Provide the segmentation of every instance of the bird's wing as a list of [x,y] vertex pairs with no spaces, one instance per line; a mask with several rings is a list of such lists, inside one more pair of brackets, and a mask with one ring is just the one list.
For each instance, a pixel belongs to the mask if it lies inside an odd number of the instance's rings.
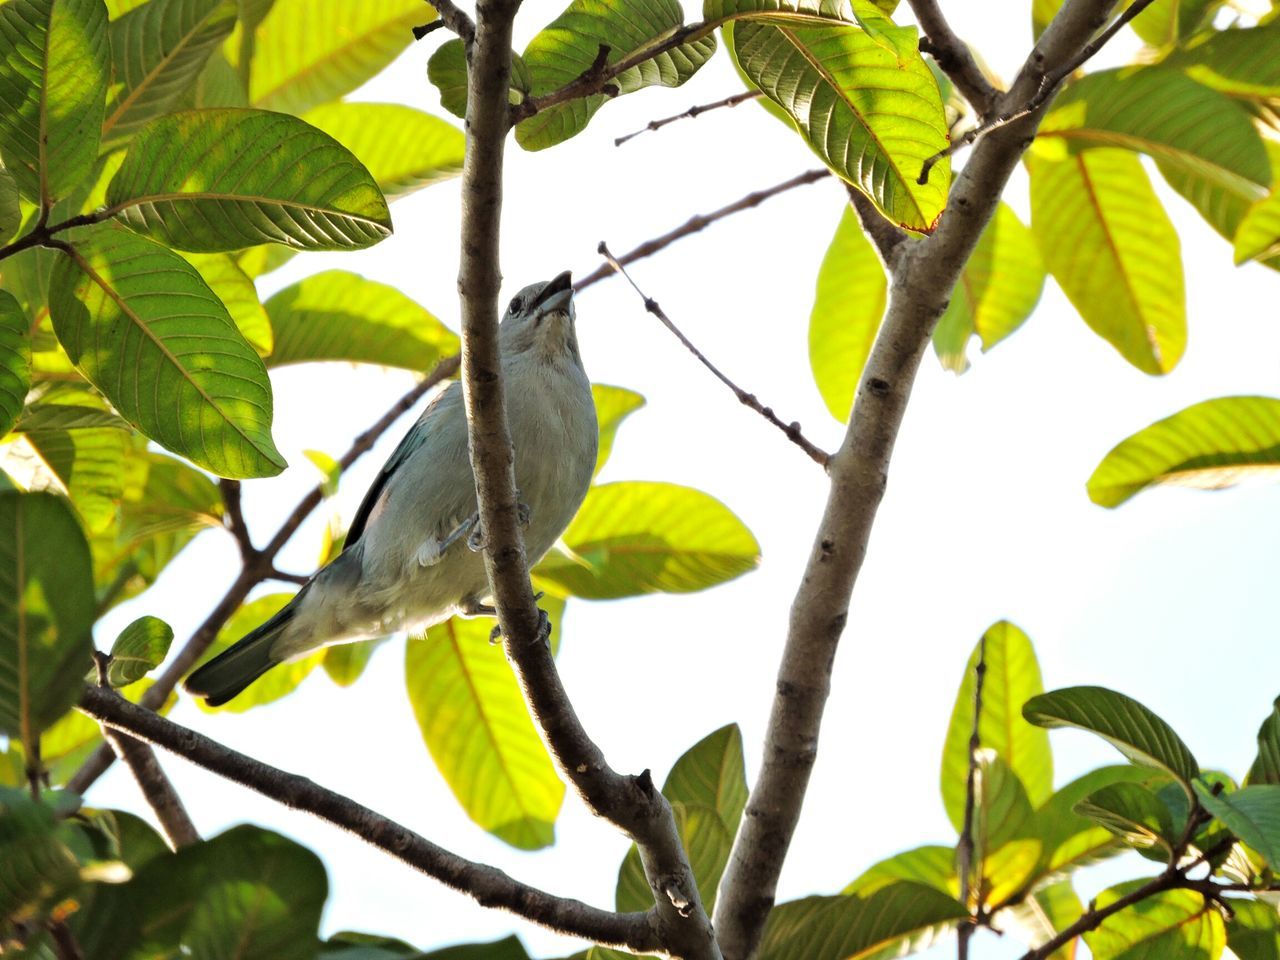
[[454,382],[441,392],[430,402],[385,463],[363,498],[349,528],[343,549],[344,552],[355,545],[364,532],[371,515],[392,477],[424,443],[449,417],[462,415],[462,397],[460,383]]

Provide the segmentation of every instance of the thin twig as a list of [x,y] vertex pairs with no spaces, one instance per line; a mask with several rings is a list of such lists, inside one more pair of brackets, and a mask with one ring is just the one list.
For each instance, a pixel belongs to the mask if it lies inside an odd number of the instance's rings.
[[112,691],[86,685],[78,705],[82,712],[104,724],[170,751],[210,771],[297,810],[305,811],[344,829],[408,865],[487,906],[503,909],[553,930],[641,953],[653,952],[659,945],[646,913],[619,914],[545,892],[517,881],[495,867],[470,861],[440,847],[403,826],[307,778],[272,767],[123,699]]
[[653,315],[718,379],[731,390],[742,404],[757,412],[767,421],[782,431],[784,435],[801,449],[815,462],[825,468],[831,456],[809,441],[803,434],[799,422],[784,423],[771,408],[761,404],[755,395],[744,390],[731,380],[712,363],[683,333],[670,319],[655,300],[643,293],[621,263],[610,252],[603,240],[597,250],[606,258],[616,271],[620,272],[642,299],[647,312]]
[[[241,605],[257,584],[276,575],[274,563],[278,553],[325,497],[323,481],[304,495],[267,544],[257,551],[253,563],[244,565],[219,602],[192,634],[177,655],[140,698],[139,705],[157,711],[182,679],[208,649],[223,626]],[[371,449],[386,431],[436,385],[457,371],[460,359],[456,355],[440,360],[430,373],[399,399],[371,426],[355,438],[347,451],[338,461],[341,470],[345,470]],[[115,755],[110,746],[104,743],[85,761],[68,782],[67,788],[82,795],[114,763]]]
[[248,565],[255,559],[259,552],[253,544],[242,510],[241,485],[237,480],[221,478],[218,482],[223,504],[227,527],[237,544],[243,562]]
[[[721,219],[742,211],[756,207],[766,200],[798,187],[826,179],[832,175],[826,168],[808,171],[772,187],[755,191],[735,201],[708,214],[697,214],[680,226],[660,236],[647,241],[618,258],[617,262],[625,266],[656,253],[677,241],[700,231]],[[576,293],[617,272],[612,264],[607,262],[573,285]]]
[[732,108],[744,102],[756,99],[763,95],[761,90],[756,89],[735,94],[714,102],[693,106],[682,113],[651,121],[644,128],[614,139],[615,146],[620,146],[646,132],[656,131],[668,125],[683,119],[693,119],[707,112],[724,108]]
[[937,0],[907,0],[921,29],[920,49],[931,55],[964,96],[976,109],[983,118],[992,111],[1001,92],[988,81],[972,55],[967,44],[954,33],[938,5]]
[[[960,886],[960,902],[968,908],[972,889],[972,875],[975,851],[974,833],[976,804],[976,792],[981,744],[980,733],[983,691],[986,671],[986,634],[979,641],[979,653],[974,672],[975,682],[973,706],[974,714],[971,735],[968,742],[968,758],[963,826],[957,846],[957,870]],[[967,960],[969,952],[969,942],[976,928],[972,922],[966,920],[960,926],[958,932],[958,960]],[[977,906],[977,913],[982,914],[982,907],[980,902]]]
[[444,20],[439,18],[422,25],[411,27],[412,34],[416,40],[421,40],[432,32],[446,26]]
[[925,160],[916,183],[927,184],[931,169],[943,159],[954,154],[992,132],[1035,113],[1055,95],[1061,83],[1090,59],[1124,26],[1149,6],[1155,0],[1136,0],[1070,61],[1057,70],[1044,74],[1038,89],[1021,107],[1003,112],[971,129],[944,149]]
[[30,232],[8,244],[0,247],[0,261],[35,246],[58,246],[50,241],[57,234],[76,227],[95,224],[109,219],[119,211],[122,207],[114,207],[76,216],[52,225],[47,225],[47,211],[43,213]]
[[85,960],[85,955],[77,940],[67,924],[64,920],[55,920],[48,923],[47,927],[53,941],[58,960]]

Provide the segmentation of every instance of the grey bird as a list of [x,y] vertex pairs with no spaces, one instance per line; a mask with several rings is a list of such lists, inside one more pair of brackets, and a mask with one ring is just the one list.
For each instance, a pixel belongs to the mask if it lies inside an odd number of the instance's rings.
[[[184,688],[215,706],[226,702],[275,665],[331,643],[375,637],[402,630],[419,631],[454,614],[475,615],[493,612],[484,603],[490,590],[479,548],[481,541],[461,384],[456,381],[435,397],[387,461],[358,508],[340,555],[314,575],[284,609],[186,678]],[[514,447],[514,464],[527,557],[532,564],[549,550],[571,521],[589,488],[597,455],[598,430],[591,388],[578,351],[571,275],[565,271],[551,280],[524,287],[510,302],[499,331],[507,413]]]

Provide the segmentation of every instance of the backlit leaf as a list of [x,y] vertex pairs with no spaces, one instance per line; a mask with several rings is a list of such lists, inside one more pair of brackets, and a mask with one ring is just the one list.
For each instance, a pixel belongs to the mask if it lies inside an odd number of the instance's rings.
[[[1218,960],[1225,942],[1225,931],[1221,912],[1196,892],[1187,890],[1174,890],[1160,893],[1138,902],[1103,921],[1099,928],[1083,936],[1095,960],[1136,960],[1142,956],[1164,960]],[[1103,908],[1140,886],[1147,881],[1135,880],[1103,891],[1096,899],[1096,908]]]
[[219,252],[270,242],[302,249],[352,249],[372,245],[391,233],[391,224],[385,200],[367,170],[338,141],[293,116],[256,110],[212,109],[171,114],[150,123],[133,141],[120,169],[108,187],[106,201],[120,220],[177,248],[197,252]]
[[30,322],[13,296],[4,290],[0,290],[0,437],[8,432],[14,425],[23,409],[24,401],[31,384],[31,354],[28,336]]
[[197,271],[213,293],[221,300],[241,334],[261,357],[271,354],[274,341],[270,321],[252,280],[230,254],[181,254]]
[[0,6],[0,152],[23,197],[32,203],[63,198],[86,178],[97,156],[109,72],[106,11],[101,0],[13,0]]
[[286,466],[270,436],[272,397],[263,363],[237,331],[226,310],[190,264],[158,244],[117,228],[85,233],[64,251],[56,266],[50,308],[58,338],[80,370],[110,400],[117,411],[149,437],[223,477],[273,476]]
[[592,395],[596,410],[599,433],[599,444],[594,474],[598,474],[609,457],[618,428],[625,419],[645,404],[645,398],[634,391],[620,387],[601,384],[592,384]]
[[111,687],[122,687],[139,680],[162,663],[166,656],[173,638],[173,630],[167,623],[155,617],[145,616],[130,623],[117,637],[110,651],[111,661],[106,675]]
[[1273,706],[1271,712],[1261,725],[1257,734],[1258,752],[1247,776],[1247,782],[1251,784],[1280,784],[1280,702]]
[[1088,494],[1095,503],[1114,508],[1141,491],[1156,484],[1173,484],[1210,489],[1227,487],[1252,475],[1271,476],[1280,468],[1280,399],[1265,397],[1225,397],[1200,402],[1140,430],[1117,445],[1102,460],[1088,481]]
[[1268,784],[1255,784],[1233,791],[1216,794],[1198,779],[1193,785],[1198,799],[1202,806],[1219,820],[1239,839],[1262,857],[1273,871],[1280,867],[1280,785]]
[[1276,190],[1250,207],[1241,221],[1234,240],[1235,263],[1240,264],[1251,260],[1266,259],[1280,255],[1280,190]]
[[899,881],[911,881],[932,887],[953,897],[958,896],[959,883],[956,875],[955,848],[950,846],[926,845],[901,852],[885,859],[869,868],[843,889],[844,894],[866,897]]
[[1025,155],[1031,175],[1032,225],[1047,267],[1087,324],[1140,370],[1156,375],[1170,371],[1182,356],[1186,339],[1185,293],[1179,239],[1136,155],[1121,150],[1089,150],[1055,160],[1033,151]]
[[426,745],[442,775],[469,816],[484,829],[519,849],[539,849],[554,842],[554,824],[563,800],[564,788],[530,718],[518,684],[501,646],[489,642],[492,620],[463,620],[456,617],[429,629],[425,637],[409,639],[406,655],[406,680],[411,704]]
[[1207,32],[1169,55],[1163,62],[1164,66],[1181,70],[1197,82],[1255,107],[1273,107],[1280,102],[1280,61],[1275,57],[1276,44],[1280,42],[1280,20],[1272,19],[1269,23],[1251,28],[1234,28]]
[[[715,810],[673,801],[672,806],[678,832],[688,856],[704,909],[709,912],[713,909],[718,885],[731,851],[733,836]],[[616,909],[620,911],[645,911],[653,906],[654,896],[645,877],[638,849],[632,844],[621,865],[615,892]]]
[[705,737],[683,754],[672,767],[662,790],[669,800],[691,806],[701,806],[716,811],[730,832],[736,831],[748,797],[741,733],[736,724],[731,724],[717,730]]
[[735,578],[757,566],[760,548],[748,529],[723,504],[699,490],[665,483],[621,482],[593,486],[563,539],[575,556],[552,552],[534,569],[534,576],[579,597],[605,599],[652,592],[691,592]]
[[1129,846],[1146,848],[1159,846],[1167,858],[1177,841],[1171,812],[1153,791],[1140,784],[1131,782],[1119,782],[1094,791],[1075,805],[1075,812],[1096,822],[1123,839]]
[[[114,524],[123,492],[124,460],[128,439],[124,431],[115,426],[74,429],[46,428],[27,424],[22,427],[23,436],[34,452],[58,480],[57,489],[68,496],[82,519],[86,532],[91,535],[103,532]],[[76,408],[68,407],[69,411],[75,412]]]

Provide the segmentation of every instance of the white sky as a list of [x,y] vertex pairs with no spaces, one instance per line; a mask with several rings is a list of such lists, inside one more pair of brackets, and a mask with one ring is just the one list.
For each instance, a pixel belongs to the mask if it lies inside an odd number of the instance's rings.
[[[1175,725],[1202,762],[1241,776],[1254,755],[1254,731],[1280,690],[1276,637],[1280,488],[1259,485],[1224,493],[1155,490],[1112,512],[1091,505],[1083,485],[1099,459],[1122,437],[1195,401],[1228,394],[1278,394],[1277,276],[1258,267],[1232,268],[1229,247],[1156,180],[1183,239],[1190,317],[1189,349],[1179,368],[1161,380],[1137,372],[1085,327],[1052,283],[1028,325],[958,379],[926,356],[893,462],[891,477],[842,644],[817,767],[781,885],[781,898],[836,891],[878,858],[921,843],[953,841],[936,786],[943,736],[969,649],[992,620],[1009,617],[1033,637],[1048,687],[1088,682],[1114,686],[1143,701]],[[650,403],[625,424],[602,479],[661,479],[698,486],[726,502],[758,536],[765,557],[759,571],[704,594],[569,605],[560,668],[584,722],[619,771],[652,768],[659,781],[683,750],[726,721],[740,723],[753,776],[790,602],[826,495],[822,472],[707,375],[616,278],[586,290],[577,303],[583,354],[593,380],[639,389]],[[807,147],[755,104],[710,114],[614,148],[611,140],[648,122],[741,89],[722,52],[683,89],[641,92],[604,106],[585,134],[553,150],[531,155],[509,143],[503,263],[509,291],[568,267],[585,276],[601,238],[619,253],[686,220],[818,164]],[[382,647],[357,686],[342,692],[318,671],[294,696],[243,716],[208,716],[183,703],[171,716],[255,756],[351,795],[461,854],[496,864],[539,887],[609,907],[626,841],[568,796],[553,849],[519,854],[471,825],[426,755],[403,689],[403,641]],[[636,279],[725,371],[830,450],[844,429],[826,414],[808,369],[806,328],[818,265],[843,208],[843,189],[828,180],[716,225],[634,268]],[[339,831],[166,756],[162,758],[205,836],[246,820],[280,830],[324,855],[331,881],[324,933],[350,928],[399,936],[422,947],[519,933],[536,956],[579,948],[507,915],[488,911]],[[300,451],[314,447],[336,455],[410,385],[409,375],[332,364],[277,372],[275,438],[293,467],[281,477],[245,485],[249,524],[261,543],[317,475]],[[458,187],[456,179],[396,203],[393,238],[360,254],[309,254],[261,282],[263,296],[313,271],[339,266],[400,287],[456,329]],[[146,595],[103,620],[98,645],[143,612],[166,618],[183,640],[231,581],[237,557],[230,536],[204,534]],[[986,4],[947,3],[949,16],[1007,78],[1031,42],[1024,3],[1010,17],[991,18]],[[424,70],[435,38],[413,48],[357,98],[409,103],[441,114]],[[1083,734],[1054,734],[1058,782],[1119,756]],[[335,508],[348,520],[373,473],[409,424],[407,419],[345,477]],[[294,539],[281,562],[287,570],[313,570],[326,517],[322,508]],[[93,804],[147,811],[119,764],[89,796]],[[518,25],[520,45],[560,11],[558,0],[527,0]],[[1019,956],[1017,944],[982,937],[979,956]],[[1026,218],[1025,176],[1018,174],[1007,199]],[[1085,872],[1076,885],[1086,897],[1104,881]]]

